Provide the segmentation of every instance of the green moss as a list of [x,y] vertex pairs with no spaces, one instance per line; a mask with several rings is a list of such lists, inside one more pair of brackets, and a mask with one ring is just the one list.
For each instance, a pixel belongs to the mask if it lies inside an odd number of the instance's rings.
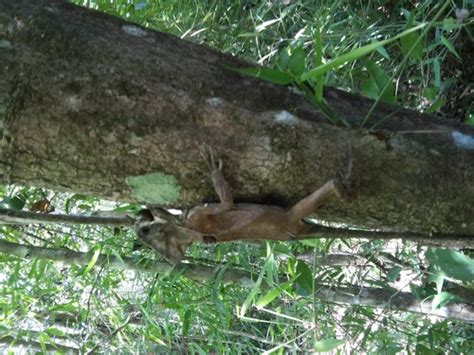
[[127,177],[126,182],[131,190],[131,196],[138,201],[147,203],[148,204],[169,205],[177,201],[180,195],[180,188],[174,176],[160,173],[153,173],[144,175]]

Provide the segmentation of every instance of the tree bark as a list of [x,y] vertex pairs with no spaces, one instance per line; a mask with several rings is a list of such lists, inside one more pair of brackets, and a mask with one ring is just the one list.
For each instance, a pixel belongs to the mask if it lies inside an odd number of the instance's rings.
[[[59,0],[2,0],[0,7],[0,135],[2,139],[0,154],[0,178],[3,182],[34,185],[84,193],[105,198],[178,207],[187,207],[216,198],[208,181],[202,181],[207,174],[197,148],[205,144],[210,145],[225,162],[224,172],[234,190],[236,200],[289,206],[313,191],[344,167],[350,143],[354,162],[353,174],[358,183],[358,197],[352,205],[344,205],[335,199],[321,209],[318,218],[325,220],[375,228],[474,235],[474,129],[390,105],[379,104],[367,127],[377,124],[376,129],[349,129],[329,124],[319,112],[290,90],[237,74],[233,69],[252,65],[234,57]],[[329,106],[357,128],[373,101],[334,89],[326,89],[325,97]]]

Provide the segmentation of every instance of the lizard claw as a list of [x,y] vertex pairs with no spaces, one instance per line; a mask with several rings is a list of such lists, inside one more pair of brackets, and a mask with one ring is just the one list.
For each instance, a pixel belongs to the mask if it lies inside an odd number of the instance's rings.
[[217,163],[216,160],[215,155],[213,150],[210,146],[206,145],[200,149],[199,148],[199,153],[206,164],[208,168],[208,169],[211,173],[217,170],[222,170],[223,166],[223,162],[222,159],[217,159]]
[[356,197],[356,187],[357,183],[354,179],[352,175],[353,163],[351,146],[349,144],[349,160],[347,166],[345,170],[340,171],[338,180],[337,194],[339,198],[345,202],[352,202]]

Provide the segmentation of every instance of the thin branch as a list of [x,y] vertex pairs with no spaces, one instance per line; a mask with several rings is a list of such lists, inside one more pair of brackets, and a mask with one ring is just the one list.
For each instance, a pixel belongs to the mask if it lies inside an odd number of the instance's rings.
[[399,239],[411,241],[424,245],[439,247],[443,247],[459,249],[474,249],[474,235],[443,234],[441,233],[430,235],[412,232],[382,231],[373,231],[337,228],[324,226],[315,224],[311,226],[311,228],[307,235],[294,237],[293,239],[307,239],[330,238],[351,239],[363,238],[372,240],[383,239],[381,240],[394,239]]
[[99,347],[99,346],[108,345],[103,343],[108,342],[106,343],[110,342],[115,335],[122,330],[132,321],[132,317],[129,315],[127,318],[120,326],[110,333],[105,341],[101,341],[96,343],[96,345],[85,353],[86,355],[94,353]]
[[27,224],[50,223],[82,224],[104,225],[127,226],[131,226],[136,221],[132,218],[127,216],[125,217],[109,217],[89,216],[77,215],[55,214],[48,214],[0,208],[0,222],[8,224]]
[[[382,231],[373,231],[338,228],[324,226],[316,224],[311,224],[311,228],[307,234],[303,236],[288,236],[288,240],[301,239],[335,238],[346,239],[352,238],[357,239],[361,238],[374,240],[379,239],[401,239],[416,242],[423,245],[461,249],[474,249],[474,236],[470,235],[446,234],[434,234],[430,235],[412,232]],[[133,218],[128,216],[124,217],[107,217],[59,214],[45,214],[7,209],[0,209],[0,222],[11,224],[63,223],[70,224],[85,224],[102,225],[131,226],[136,222]],[[271,236],[265,239],[272,240]]]
[[405,292],[398,292],[394,295],[393,290],[363,287],[363,288],[356,287],[352,288],[344,287],[333,288],[327,287],[322,287],[316,292],[316,297],[327,302],[332,302],[345,305],[349,304],[361,306],[367,306],[382,309],[400,310],[432,316],[458,319],[469,322],[474,322],[474,305],[468,303],[458,302],[452,303],[434,310],[432,300],[418,300],[411,293]]
[[[342,266],[346,267],[353,266],[360,266],[366,262],[365,258],[359,255],[354,254],[334,253],[323,255],[316,254],[312,252],[304,252],[296,256],[296,259],[304,261],[305,263],[313,265],[314,261],[318,266],[328,266],[333,267]],[[283,259],[287,259],[289,256],[280,255],[279,258]]]
[[[183,263],[174,266],[164,261],[153,261],[149,259],[143,259],[137,262],[133,258],[127,257],[123,257],[119,258],[114,256],[101,254],[94,265],[100,267],[104,265],[123,270],[132,270],[140,272],[152,272],[176,274],[180,274],[195,281],[201,282],[205,282],[213,278],[215,271],[215,267]],[[57,261],[70,265],[88,265],[93,255],[92,253],[85,253],[73,251],[65,248],[59,249],[48,248],[14,243],[0,239],[0,252],[5,252],[23,258],[36,258]],[[252,275],[245,271],[233,268],[227,268],[224,272],[221,280],[225,283],[233,283],[241,285],[243,287],[252,287],[256,284],[252,281]]]

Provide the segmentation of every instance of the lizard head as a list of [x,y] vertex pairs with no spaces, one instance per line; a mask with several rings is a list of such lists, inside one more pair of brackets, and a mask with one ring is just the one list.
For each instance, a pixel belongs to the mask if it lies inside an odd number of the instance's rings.
[[192,243],[192,239],[186,234],[184,229],[180,227],[178,222],[174,216],[162,209],[152,208],[154,209],[145,209],[140,211],[134,228],[137,235],[142,241],[161,255],[169,262],[173,264],[180,263],[184,258],[187,247]]

